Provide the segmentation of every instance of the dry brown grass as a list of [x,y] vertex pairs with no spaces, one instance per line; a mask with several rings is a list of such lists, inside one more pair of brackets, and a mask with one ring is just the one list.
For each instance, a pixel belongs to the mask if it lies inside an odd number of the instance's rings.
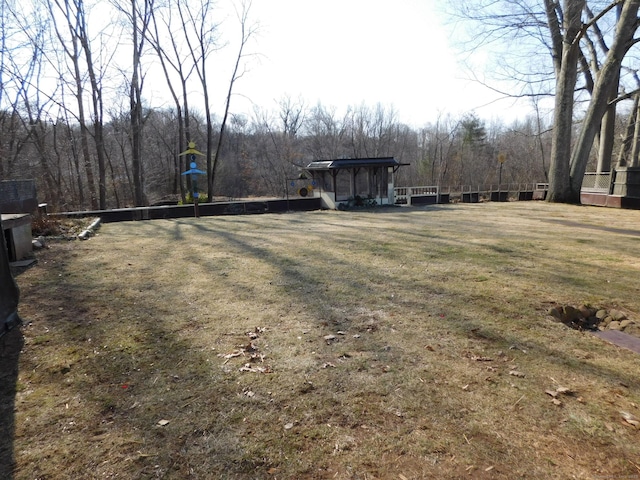
[[[523,202],[403,208],[356,212],[325,212],[203,218],[103,225],[97,236],[85,242],[58,242],[39,255],[39,264],[17,277],[22,293],[24,348],[20,357],[13,444],[16,479],[145,478],[253,479],[592,478],[640,478],[640,432],[621,418],[621,410],[640,416],[640,363],[637,355],[552,321],[545,315],[549,305],[587,303],[622,309],[639,321],[640,212]],[[545,391],[567,386],[573,395],[559,395],[560,406]],[[611,232],[602,226],[634,230]]]

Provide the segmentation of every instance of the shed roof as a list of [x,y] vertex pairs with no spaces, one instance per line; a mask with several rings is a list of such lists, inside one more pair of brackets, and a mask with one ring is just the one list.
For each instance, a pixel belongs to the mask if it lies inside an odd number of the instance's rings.
[[346,159],[324,160],[313,161],[307,166],[307,170],[332,170],[352,168],[371,167],[398,167],[402,165],[393,157],[378,157],[376,158],[358,158]]

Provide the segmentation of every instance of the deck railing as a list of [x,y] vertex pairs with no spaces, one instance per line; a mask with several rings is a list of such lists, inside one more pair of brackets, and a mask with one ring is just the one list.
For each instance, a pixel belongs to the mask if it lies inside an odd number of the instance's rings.
[[611,172],[596,173],[598,172],[587,172],[584,176],[581,191],[587,192],[598,193],[608,193],[610,188],[611,182]]
[[440,203],[440,197],[445,195],[453,198],[458,196],[462,197],[472,195],[477,198],[481,195],[485,195],[489,197],[495,192],[518,195],[523,192],[527,192],[544,191],[548,190],[548,184],[544,183],[513,183],[509,184],[464,185],[442,186],[444,187],[434,186],[394,187],[395,203],[405,205],[412,205],[411,197],[436,197],[436,203]]
[[394,187],[395,203],[397,204],[408,205],[412,205],[411,199],[414,197],[418,197],[431,196],[438,197],[439,193],[439,186],[418,186],[416,187]]

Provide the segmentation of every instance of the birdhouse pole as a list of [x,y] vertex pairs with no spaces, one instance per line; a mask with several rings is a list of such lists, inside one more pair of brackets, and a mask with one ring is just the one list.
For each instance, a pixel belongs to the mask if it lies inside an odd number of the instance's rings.
[[206,175],[204,171],[197,169],[196,157],[197,155],[204,156],[204,154],[198,151],[194,142],[189,142],[188,147],[189,147],[186,151],[179,154],[179,156],[189,156],[190,164],[190,169],[182,173],[182,175],[190,175],[192,191],[192,195],[194,203],[194,215],[197,219],[199,216],[199,194],[197,186],[197,179],[199,175]]
[[499,168],[499,177],[498,192],[500,196],[501,187],[502,175],[502,171],[503,165],[506,159],[506,154],[501,152],[498,156]]

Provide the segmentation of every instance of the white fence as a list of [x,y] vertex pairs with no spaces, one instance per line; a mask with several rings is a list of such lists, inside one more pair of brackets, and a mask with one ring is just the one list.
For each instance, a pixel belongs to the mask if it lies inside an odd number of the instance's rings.
[[584,176],[581,191],[585,192],[598,193],[609,193],[611,182],[611,172],[598,173],[592,172],[587,172]]
[[411,205],[413,197],[435,197],[435,203],[437,203],[439,195],[439,186],[419,186],[417,187],[394,187],[395,202],[396,204]]
[[502,193],[506,200],[507,194],[516,194],[517,198],[522,200],[526,199],[541,198],[539,193],[544,193],[548,188],[548,184],[538,183],[519,183],[515,184],[465,185],[458,185],[441,187],[435,186],[394,187],[395,203],[405,205],[433,203],[441,203],[441,198],[447,198],[444,202],[448,204],[448,197],[459,197],[463,198],[472,196],[476,202],[480,197],[481,194],[491,198],[498,193]]

